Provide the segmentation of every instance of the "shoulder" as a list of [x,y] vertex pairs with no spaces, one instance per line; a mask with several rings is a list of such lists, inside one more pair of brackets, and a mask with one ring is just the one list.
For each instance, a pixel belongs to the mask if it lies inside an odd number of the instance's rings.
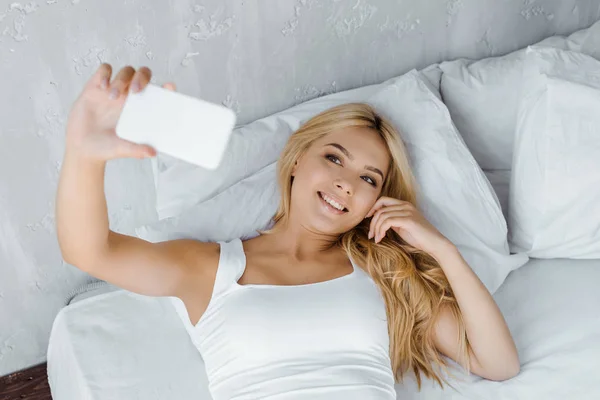
[[205,288],[212,288],[215,279],[220,257],[220,244],[216,242],[203,242],[192,239],[181,239],[176,250],[179,263],[184,268],[185,280],[186,284],[181,288],[186,292],[196,292],[200,289]]
[[191,276],[199,274],[203,275],[209,272],[215,272],[219,259],[221,250],[219,242],[203,242],[191,239],[185,239],[185,240],[180,247],[178,256],[182,264],[185,265],[188,272]]

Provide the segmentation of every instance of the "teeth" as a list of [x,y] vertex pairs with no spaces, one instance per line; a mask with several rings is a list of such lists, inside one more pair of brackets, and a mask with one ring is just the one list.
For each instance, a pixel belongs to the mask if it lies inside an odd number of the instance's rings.
[[332,199],[328,197],[323,193],[322,192],[322,196],[325,201],[337,209],[341,211],[343,211],[344,207],[339,204]]

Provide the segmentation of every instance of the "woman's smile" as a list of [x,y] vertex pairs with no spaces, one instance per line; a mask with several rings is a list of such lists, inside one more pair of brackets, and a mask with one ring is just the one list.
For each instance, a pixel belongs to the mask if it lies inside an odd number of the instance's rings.
[[322,196],[322,192],[317,192],[320,201],[323,206],[327,211],[337,215],[344,214],[349,211],[346,210],[348,209],[340,210],[336,208],[332,205],[327,202]]

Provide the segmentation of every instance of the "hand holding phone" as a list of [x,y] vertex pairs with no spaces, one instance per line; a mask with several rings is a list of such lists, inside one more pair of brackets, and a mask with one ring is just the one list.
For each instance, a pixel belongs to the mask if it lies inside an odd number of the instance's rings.
[[[113,70],[111,65],[107,63],[102,63],[93,75],[86,83],[81,93],[72,106],[70,110],[66,127],[66,152],[74,154],[78,157],[100,162],[104,162],[117,158],[143,158],[155,156],[157,152],[151,146],[134,143],[120,138],[116,135],[115,128],[127,97],[127,90],[137,84],[142,90],[150,79],[152,74],[150,68],[142,67],[137,70],[130,66],[123,67],[111,82],[111,77]],[[169,90],[175,90],[175,84],[167,83],[163,86]]]
[[[142,67],[137,70],[130,66],[122,67],[111,82],[112,66],[103,62],[86,84],[70,110],[66,128],[66,151],[88,159],[102,162],[117,158],[142,158],[155,156],[157,150],[206,168],[217,168],[235,123],[235,113],[224,106],[213,104],[176,92],[174,83],[168,83],[160,87],[149,84],[152,74],[150,68]],[[136,84],[140,89],[131,90]],[[114,90],[116,95],[110,95]]]
[[227,107],[209,102],[160,87],[149,83],[141,92],[129,93],[115,129],[117,136],[132,142],[151,146],[158,151],[207,169],[216,169],[220,163],[236,121],[235,113]]

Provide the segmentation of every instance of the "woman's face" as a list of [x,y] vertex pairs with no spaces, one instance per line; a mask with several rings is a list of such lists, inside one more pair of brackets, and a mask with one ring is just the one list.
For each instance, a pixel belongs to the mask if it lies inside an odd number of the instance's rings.
[[[304,226],[326,234],[340,234],[353,228],[362,221],[381,193],[383,182],[388,173],[389,155],[385,142],[378,133],[368,128],[358,127],[351,127],[331,133],[316,141],[298,161],[293,170],[294,181],[292,185],[291,204],[291,213],[299,216],[298,221]],[[327,204],[332,201],[338,204]],[[343,211],[338,210],[340,205]]]

